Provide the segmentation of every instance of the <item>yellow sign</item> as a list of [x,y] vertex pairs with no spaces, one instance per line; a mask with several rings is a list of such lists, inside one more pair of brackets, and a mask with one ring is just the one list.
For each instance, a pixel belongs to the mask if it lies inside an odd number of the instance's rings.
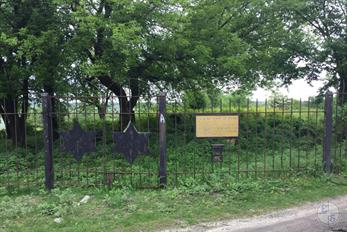
[[196,115],[196,137],[201,138],[234,138],[239,136],[239,115],[217,115],[219,114],[211,115],[206,114],[204,115]]

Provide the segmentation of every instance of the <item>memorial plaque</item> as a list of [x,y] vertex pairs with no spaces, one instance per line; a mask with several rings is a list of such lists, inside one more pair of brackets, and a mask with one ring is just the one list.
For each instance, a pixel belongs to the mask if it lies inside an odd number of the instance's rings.
[[239,138],[239,114],[197,114],[196,117],[196,137],[199,138]]

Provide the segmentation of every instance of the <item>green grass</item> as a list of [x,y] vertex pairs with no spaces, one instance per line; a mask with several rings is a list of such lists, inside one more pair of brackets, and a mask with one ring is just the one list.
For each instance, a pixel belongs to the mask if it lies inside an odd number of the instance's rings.
[[[165,190],[135,190],[128,188],[107,190],[103,189],[66,189],[62,190],[56,189],[49,194],[42,190],[38,190],[29,193],[19,192],[8,193],[5,188],[0,188],[0,231],[84,231],[150,231],[174,227],[183,227],[205,221],[212,221],[252,215],[297,205],[307,201],[316,201],[326,197],[332,197],[347,194],[347,186],[344,178],[334,178],[333,183],[328,177],[314,178],[299,176],[282,179],[265,179],[261,180],[249,179],[237,180],[230,177],[225,184],[217,180],[208,181],[198,183],[193,179],[184,181],[179,188],[169,188]],[[87,194],[93,198],[85,205],[78,202]],[[59,224],[54,222],[56,217],[60,217],[64,220]]]

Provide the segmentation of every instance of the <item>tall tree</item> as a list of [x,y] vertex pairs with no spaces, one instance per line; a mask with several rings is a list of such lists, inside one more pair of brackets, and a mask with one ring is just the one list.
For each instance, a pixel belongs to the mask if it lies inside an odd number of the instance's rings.
[[193,40],[202,45],[210,51],[211,56],[207,57],[208,63],[207,67],[209,72],[208,76],[220,76],[219,81],[225,86],[239,87],[251,90],[259,86],[271,86],[275,80],[282,79],[284,84],[290,84],[291,80],[309,75],[313,76],[316,72],[311,65],[301,66],[299,64],[306,60],[301,51],[307,51],[315,48],[296,25],[290,25],[283,19],[281,14],[277,10],[277,6],[275,1],[271,0],[260,1],[256,0],[215,1],[205,0],[196,1],[192,9],[192,31],[195,36]]
[[24,45],[24,42],[27,37],[26,31],[26,27],[29,23],[32,12],[32,3],[19,1],[8,1],[0,3],[1,32],[0,47],[1,51],[0,64],[1,69],[0,72],[1,77],[0,79],[1,93],[0,112],[6,128],[6,132],[8,139],[12,139],[14,143],[22,145],[25,141],[25,123],[29,102],[29,86],[30,68],[28,64],[28,58],[21,49]]
[[312,75],[307,76],[309,81],[318,79],[320,73],[324,71],[328,74],[323,90],[332,87],[337,88],[339,95],[339,103],[342,104],[347,101],[347,27],[347,0],[276,0],[273,8],[279,18],[280,18],[293,30],[297,30],[305,40],[310,43],[309,49],[300,46],[303,42],[295,38],[288,41],[284,41],[283,46],[287,46],[289,43],[298,45],[292,48],[303,60],[302,65],[310,68]]
[[[295,60],[292,51],[280,49],[281,41],[294,34],[285,32],[282,20],[273,21],[274,17],[270,17],[266,15],[270,11],[266,3],[259,3],[255,0],[243,1],[190,1],[186,0],[140,1],[125,0],[119,1],[101,0],[95,1],[75,1],[74,10],[74,26],[75,38],[72,46],[79,55],[75,68],[81,69],[84,76],[83,80],[91,86],[95,86],[96,80],[118,97],[120,108],[120,124],[123,129],[134,116],[133,110],[140,96],[152,88],[161,89],[187,90],[196,89],[222,87],[226,85],[241,87],[253,88],[258,84],[268,84],[269,80],[283,74],[291,77],[301,71],[294,68]],[[274,25],[278,31],[272,36]],[[280,62],[286,58],[290,58],[290,62]],[[280,35],[282,40],[275,37]]]
[[[25,126],[29,105],[32,98],[37,97],[32,93],[49,92],[52,97],[57,88],[58,79],[59,74],[63,69],[61,66],[63,60],[62,51],[62,45],[65,38],[63,28],[66,28],[62,19],[59,15],[58,6],[51,1],[34,0],[36,1],[23,0],[8,1],[0,2],[0,53],[0,113],[5,124],[7,137],[15,143],[19,145],[24,145],[26,133]],[[57,137],[57,123],[53,118],[54,132],[55,137]]]

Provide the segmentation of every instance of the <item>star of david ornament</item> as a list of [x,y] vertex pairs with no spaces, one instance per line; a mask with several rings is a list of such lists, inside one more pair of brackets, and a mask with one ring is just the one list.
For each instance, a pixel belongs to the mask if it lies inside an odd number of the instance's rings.
[[113,139],[116,143],[116,145],[112,149],[116,152],[122,153],[127,161],[131,164],[132,164],[138,155],[147,155],[149,152],[148,145],[149,133],[139,132],[137,130],[131,121],[128,125],[127,128],[123,131],[125,132],[114,132],[113,135]]
[[72,153],[75,159],[79,162],[80,162],[82,158],[85,153],[97,151],[96,150],[95,142],[96,132],[92,131],[85,131],[83,130],[78,122],[74,122],[73,127],[71,130],[65,132],[61,132],[60,134],[61,146],[60,148],[62,152]]

